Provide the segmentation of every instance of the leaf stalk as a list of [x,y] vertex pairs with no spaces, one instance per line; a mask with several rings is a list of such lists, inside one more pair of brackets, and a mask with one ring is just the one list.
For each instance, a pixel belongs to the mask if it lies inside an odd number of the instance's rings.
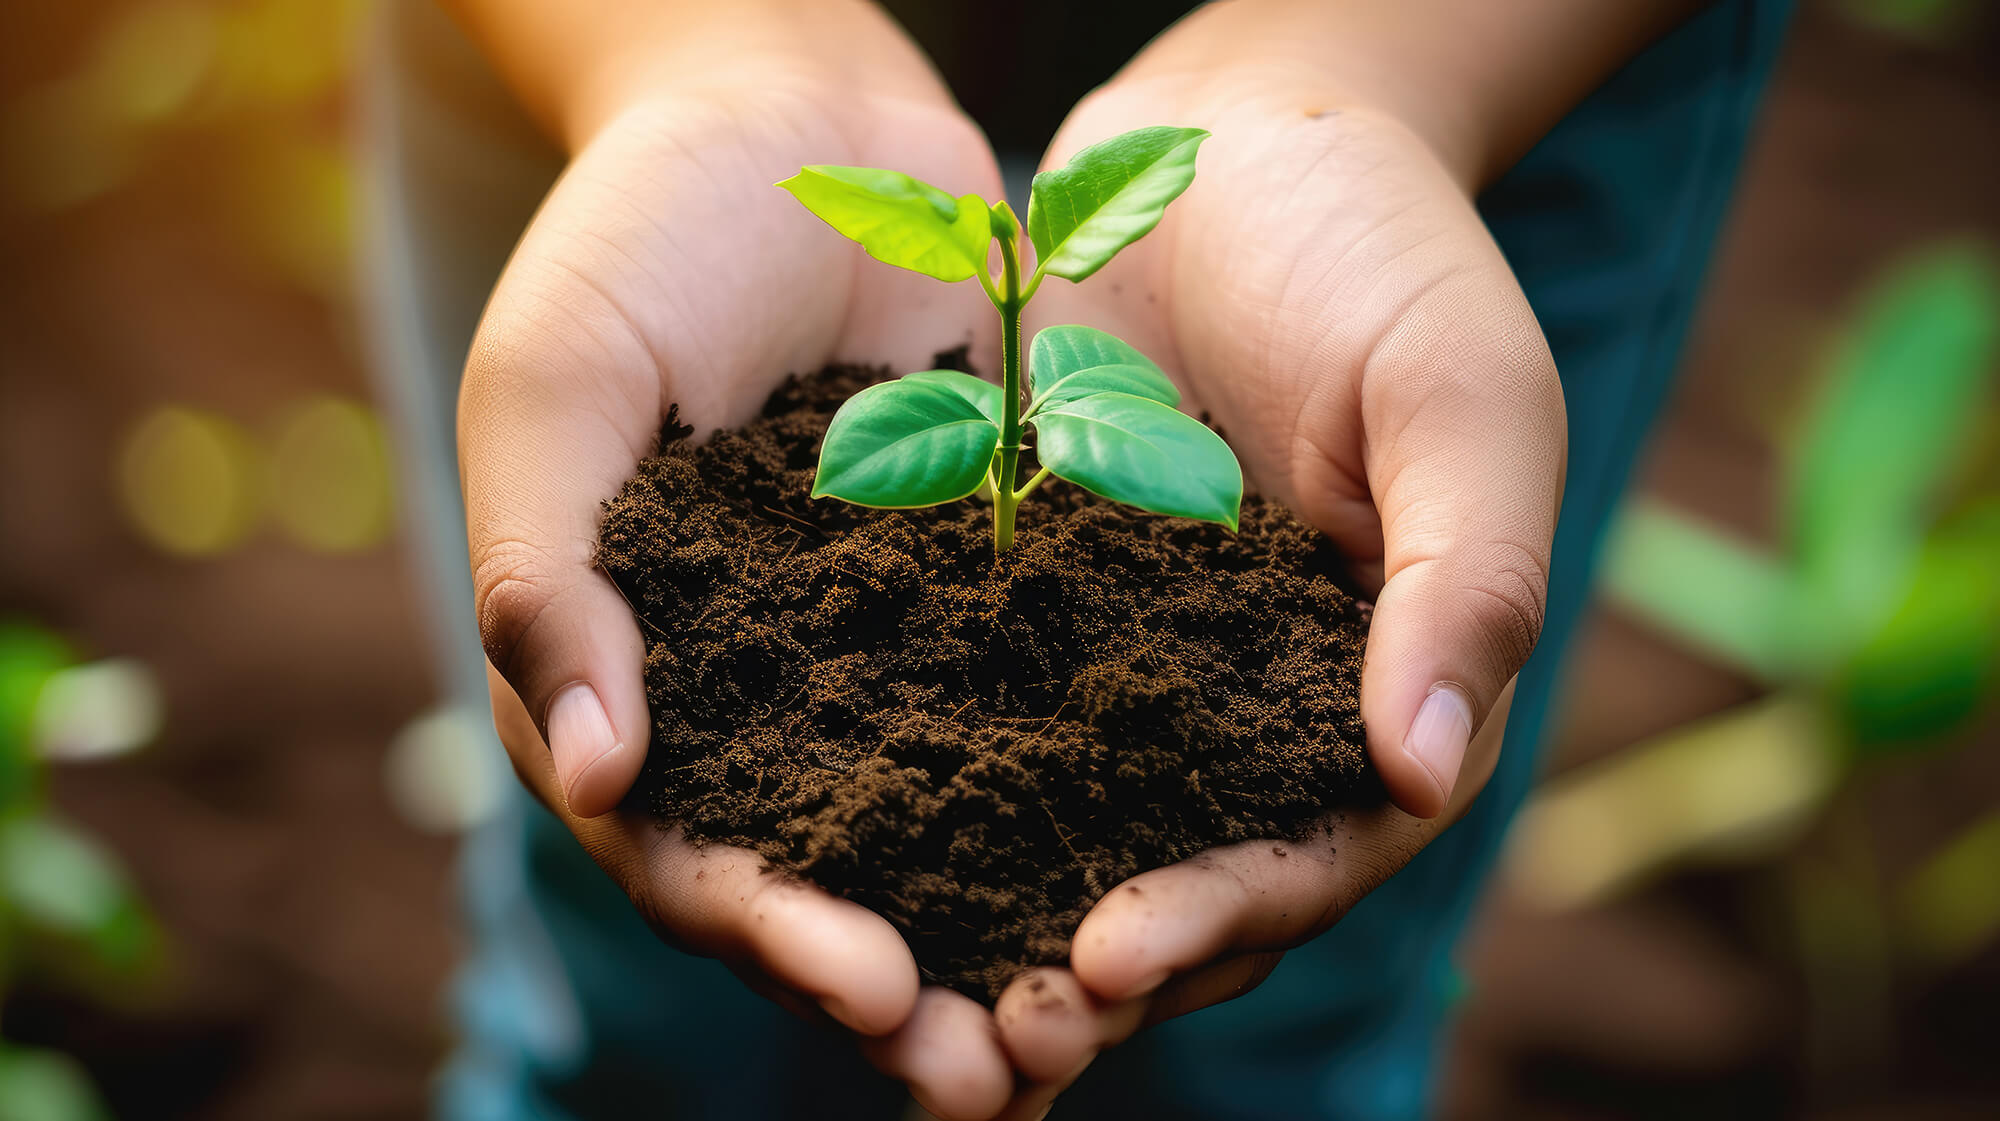
[[1017,236],[998,238],[1002,261],[1001,295],[995,302],[1002,321],[1002,417],[1000,442],[995,454],[994,537],[996,557],[1012,547],[1016,508],[1029,487],[1017,492],[1015,485],[1022,434],[1021,415],[1022,392],[1021,315],[1026,302],[1021,285],[1021,267]]

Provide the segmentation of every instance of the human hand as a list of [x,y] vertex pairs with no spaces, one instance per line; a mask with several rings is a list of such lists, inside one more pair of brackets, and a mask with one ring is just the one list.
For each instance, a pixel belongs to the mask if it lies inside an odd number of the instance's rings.
[[[1007,1098],[1014,1081],[987,1010],[947,989],[923,989],[907,946],[883,918],[762,869],[755,854],[723,847],[698,848],[641,813],[614,812],[642,765],[650,726],[641,676],[644,647],[629,605],[592,561],[600,509],[654,446],[669,403],[702,430],[746,421],[781,375],[848,358],[918,369],[935,349],[964,341],[994,349],[990,313],[976,284],[945,288],[926,278],[871,266],[773,185],[803,164],[830,162],[906,168],[927,180],[997,197],[998,173],[981,134],[945,98],[869,93],[866,84],[764,65],[738,82],[710,71],[701,90],[649,92],[595,130],[537,216],[493,293],[465,373],[459,416],[461,462],[479,621],[493,673],[497,725],[526,787],[565,823],[667,941],[728,963],[755,988],[803,1014],[829,1016],[865,1038],[868,1056],[940,1114],[966,1117]],[[921,68],[913,53],[869,63]]]
[[1051,285],[1030,309],[1042,323],[1089,322],[1131,342],[1179,379],[1190,412],[1208,412],[1230,438],[1253,484],[1335,539],[1376,601],[1360,697],[1370,756],[1394,804],[1345,817],[1324,843],[1237,845],[1140,876],[1108,894],[1076,932],[1069,969],[1038,971],[1003,994],[996,1013],[1008,1051],[1045,1100],[1098,1050],[1151,1020],[1195,1009],[1255,987],[1282,951],[1318,935],[1460,815],[1489,775],[1497,754],[1509,687],[1539,634],[1564,463],[1565,415],[1552,361],[1524,297],[1473,207],[1466,181],[1396,118],[1363,106],[1304,98],[1281,71],[1224,76],[1165,73],[1113,84],[1078,106],[1045,161],[1058,166],[1078,147],[1143,123],[1209,128],[1198,178],[1161,227],[1082,286]]

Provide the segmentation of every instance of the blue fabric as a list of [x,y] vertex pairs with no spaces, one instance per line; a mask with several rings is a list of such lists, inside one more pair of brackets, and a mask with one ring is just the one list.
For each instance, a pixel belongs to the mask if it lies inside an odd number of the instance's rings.
[[[1063,1102],[1073,1115],[1370,1121],[1419,1117],[1427,1112],[1438,1032],[1448,1013],[1452,949],[1497,855],[1503,833],[1528,791],[1560,661],[1581,616],[1599,541],[1669,382],[1761,90],[1774,59],[1789,4],[1740,0],[1713,6],[1624,68],[1482,198],[1480,208],[1524,287],[1559,364],[1570,418],[1569,486],[1556,539],[1546,627],[1537,653],[1521,677],[1500,768],[1469,816],[1358,906],[1333,932],[1291,955],[1252,996],[1162,1026],[1105,1056]],[[669,1118],[896,1117],[898,1093],[845,1049],[747,993],[719,966],[665,950],[558,824],[523,798],[473,846],[466,884],[479,942],[458,989],[466,1046],[442,1083],[442,1112],[452,1119],[624,1117],[634,1107]]]

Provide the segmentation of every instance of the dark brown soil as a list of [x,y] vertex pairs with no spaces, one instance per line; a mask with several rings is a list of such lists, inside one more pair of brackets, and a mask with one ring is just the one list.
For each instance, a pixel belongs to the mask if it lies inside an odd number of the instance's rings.
[[970,501],[918,511],[878,511],[807,497],[821,437],[837,404],[881,373],[841,367],[781,387],[756,422],[694,446],[671,421],[662,448],[608,505],[599,559],[636,607],[649,644],[646,677],[655,730],[642,791],[655,812],[699,840],[736,844],[884,915],[904,933],[927,979],[988,1000],[1026,965],[1064,961],[1070,936],[1089,906],[1124,878],[1226,842],[1305,835],[1329,807],[1355,791],[1365,771],[1357,697],[1366,615],[1336,581],[1341,560],[1324,540],[1275,504],[1247,499],[1237,537],[1213,525],[1146,515],[1052,480],[1020,509],[1016,547],[995,562],[988,506]]

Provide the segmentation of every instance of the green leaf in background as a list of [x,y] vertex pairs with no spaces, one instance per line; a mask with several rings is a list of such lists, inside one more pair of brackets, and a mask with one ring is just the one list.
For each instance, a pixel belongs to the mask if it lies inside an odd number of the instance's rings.
[[34,735],[39,701],[46,684],[58,673],[75,661],[74,651],[55,634],[23,621],[0,622],[0,808],[17,805],[33,791],[36,768]]
[[1102,393],[1066,402],[1036,417],[1038,459],[1053,474],[1104,497],[1156,513],[1221,523],[1233,531],[1237,528],[1242,492],[1242,473],[1236,458],[1221,437],[1195,419],[1157,400],[1121,393]]
[[1994,872],[2000,865],[2000,812],[1991,812],[1971,824],[1920,865],[1898,892],[1903,940],[1940,965],[1954,965],[1970,959],[1987,946],[2000,931],[2000,879]]
[[74,650],[59,637],[43,628],[19,621],[0,622],[0,744],[12,744],[29,738],[35,722],[37,702],[42,689],[53,675],[77,661]]
[[1606,594],[1650,625],[1684,643],[1768,681],[1785,680],[1795,661],[1789,618],[1795,590],[1790,574],[1773,558],[1653,500],[1635,497],[1620,508],[1608,533],[1600,578]]
[[1824,746],[1827,735],[1822,707],[1804,691],[1779,691],[1765,698],[1689,724],[1546,780],[1538,787],[1510,832],[1506,856],[1508,882],[1536,907],[1557,910],[1599,905],[1657,870],[1695,860],[1758,861],[1789,844],[1810,827],[1839,784],[1842,767]]
[[860,243],[875,259],[948,282],[963,281],[986,269],[992,221],[985,201],[971,194],[955,199],[942,190],[898,172],[878,169],[821,165],[803,168],[797,175],[778,183],[836,231]]
[[1951,475],[1981,417],[2000,349],[2000,280],[1988,255],[1974,247],[1951,246],[1927,251],[1897,270],[1873,292],[1839,354],[1791,466],[1790,538],[1801,584],[1795,623],[1803,652],[1816,658],[1823,673],[1873,633],[1903,594],[1935,508],[1939,483]]
[[2000,689],[2000,499],[1989,499],[1933,536],[1920,554],[1907,593],[1881,628],[1842,665],[1831,683],[1831,700],[1854,750],[1863,754],[1885,754],[1951,746],[1950,735]]
[[1870,27],[1925,42],[1941,42],[1960,30],[1978,9],[1983,0],[1845,0],[1840,6],[1851,19]]
[[916,508],[956,500],[973,494],[983,482],[999,442],[1000,428],[971,401],[952,389],[928,382],[899,380],[869,387],[849,398],[838,410],[827,432],[812,493],[813,497],[831,496],[862,505],[881,508]]
[[1027,225],[1038,259],[1038,271],[1077,281],[1085,280],[1124,248],[1153,229],[1162,218],[1166,207],[1188,187],[1194,177],[1197,147],[1209,134],[1201,129],[1158,126],[1131,131],[1081,150],[1063,168],[1039,173],[1033,179]]
[[25,816],[0,824],[0,899],[39,926],[56,932],[82,935],[112,921],[130,895],[124,877],[109,854],[89,838],[44,816]]
[[109,1121],[110,1116],[80,1063],[69,1056],[53,1051],[0,1047],[0,1117],[12,1121]]
[[899,380],[912,383],[932,385],[962,397],[970,403],[984,416],[997,425],[1001,423],[1003,408],[1003,392],[1000,386],[963,372],[952,370],[929,370],[906,374]]

